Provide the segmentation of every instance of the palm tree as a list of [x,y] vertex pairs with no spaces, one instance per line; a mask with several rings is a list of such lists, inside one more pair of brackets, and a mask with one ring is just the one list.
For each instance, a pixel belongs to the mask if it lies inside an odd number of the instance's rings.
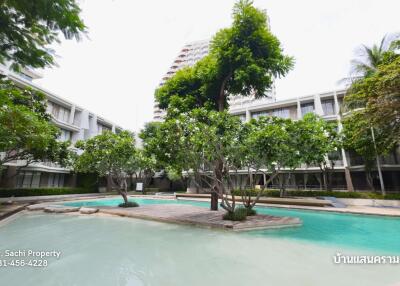
[[351,78],[355,79],[368,76],[374,73],[379,65],[383,63],[385,56],[388,52],[395,52],[400,46],[400,34],[396,34],[389,36],[385,35],[381,40],[379,45],[375,44],[371,47],[365,46],[367,45],[362,45],[359,56],[351,61]]

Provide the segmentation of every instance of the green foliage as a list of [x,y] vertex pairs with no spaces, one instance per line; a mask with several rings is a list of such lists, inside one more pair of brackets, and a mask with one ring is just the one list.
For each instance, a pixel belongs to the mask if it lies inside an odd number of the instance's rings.
[[268,173],[274,172],[284,167],[289,168],[295,168],[301,163],[302,157],[301,147],[298,136],[301,132],[297,132],[296,127],[298,123],[291,120],[274,117],[262,117],[258,119],[253,119],[247,124],[249,132],[248,132],[243,144],[247,147],[245,153],[245,161],[249,167],[256,169],[265,168],[270,172]]
[[379,66],[390,61],[391,58],[396,55],[400,48],[400,44],[399,35],[395,35],[395,37],[383,37],[379,45],[374,44],[372,47],[370,47],[363,45],[359,57],[351,61],[352,69],[352,73],[357,77],[368,77],[374,74],[377,70]]
[[161,189],[157,188],[146,187],[145,189],[144,187],[144,192],[142,193],[147,194],[153,194],[159,192],[160,190]]
[[139,207],[139,204],[137,202],[131,201],[126,202],[128,203],[123,203],[119,204],[119,207],[126,208],[135,207]]
[[79,141],[76,143],[76,147],[84,151],[75,161],[74,167],[77,172],[90,173],[96,173],[100,176],[106,176],[108,175],[119,176],[126,171],[127,165],[131,157],[135,155],[135,143],[134,139],[130,133],[126,131],[123,131],[117,134],[107,131],[90,139],[85,141]]
[[59,34],[61,31],[66,39],[74,38],[79,39],[81,32],[85,32],[85,26],[83,22],[79,17],[80,9],[75,0],[9,0],[0,2],[0,63],[10,62],[15,70],[19,70],[22,67],[42,68],[46,66],[54,64],[54,53],[48,46],[55,42],[59,42]]
[[251,208],[246,208],[247,214],[247,216],[253,216],[257,215],[257,211],[255,209]]
[[4,156],[0,158],[0,167],[6,163],[15,160],[26,160],[27,165],[33,162],[48,160],[64,165],[68,164],[71,154],[68,149],[70,142],[59,142],[57,138],[59,134],[59,129],[50,122],[50,117],[46,112],[46,103],[44,94],[29,88],[23,88],[16,87],[11,81],[0,80],[0,152],[4,152]]
[[398,110],[400,110],[400,55],[391,58],[390,62],[379,65],[374,73],[353,83],[346,96],[345,101],[349,108],[356,106],[364,109],[353,111],[354,120],[365,122],[368,126],[372,126],[381,133],[386,145],[390,147],[399,142],[400,134],[400,118]]
[[78,194],[95,193],[98,191],[95,191],[91,188],[40,188],[28,189],[25,188],[21,189],[0,189],[0,197],[9,197],[16,196],[14,197],[31,196],[40,196],[57,195]]
[[245,221],[248,214],[247,208],[239,207],[232,212],[229,211],[224,214],[223,216],[223,220],[240,221]]
[[228,95],[238,95],[247,96],[254,93],[256,97],[263,97],[272,86],[273,78],[286,75],[293,65],[293,59],[283,54],[282,48],[279,41],[271,32],[268,27],[266,14],[254,7],[252,2],[247,0],[239,0],[235,5],[233,11],[233,22],[231,27],[220,30],[211,41],[210,53],[192,67],[186,68],[178,72],[156,91],[156,98],[161,108],[168,109],[168,115],[173,117],[183,112],[187,112],[192,109],[201,107],[221,111],[227,107],[228,101]]
[[193,170],[194,172],[201,171],[211,168],[215,160],[222,158],[227,159],[226,163],[229,164],[237,147],[237,138],[241,124],[239,119],[225,112],[209,111],[203,108],[201,109],[195,109],[190,112],[181,114],[175,118],[172,118],[160,123],[148,125],[141,133],[141,137],[143,140],[143,148],[147,154],[152,154],[157,162],[159,167],[165,169],[171,174],[179,174],[183,171]]

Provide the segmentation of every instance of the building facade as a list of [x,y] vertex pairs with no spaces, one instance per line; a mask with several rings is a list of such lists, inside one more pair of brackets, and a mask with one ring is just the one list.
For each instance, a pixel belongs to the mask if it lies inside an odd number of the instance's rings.
[[[338,123],[338,128],[341,129],[341,108],[346,90],[339,90],[282,100],[277,100],[275,87],[262,99],[255,99],[253,95],[248,97],[238,96],[230,96],[229,101],[229,112],[244,121],[263,116],[274,116],[296,120],[301,119],[307,112],[313,112],[328,121],[334,121]],[[335,157],[339,159],[332,163],[334,164],[331,176],[331,183],[334,189],[345,190],[368,190],[363,159],[354,152],[343,150],[339,150]],[[208,53],[209,41],[200,41],[185,45],[160,83],[160,87],[181,68],[193,65]],[[286,170],[290,187],[294,188],[317,189],[322,187],[321,171],[318,166],[302,166],[293,171]],[[387,191],[400,191],[400,148],[396,147],[391,154],[379,158],[383,172],[383,177]],[[156,102],[154,106],[154,121],[162,121],[165,115],[165,111],[161,110]],[[246,185],[247,172],[243,169],[235,180],[237,185]],[[378,189],[380,188],[379,180],[377,172],[372,172],[374,186]],[[256,179],[261,185],[267,179],[259,174]],[[278,185],[276,180],[271,186]]]
[[[38,90],[46,95],[47,99],[47,111],[51,116],[51,120],[60,130],[59,141],[70,141],[72,150],[74,145],[78,140],[86,140],[99,134],[106,130],[114,132],[118,132],[123,129],[110,121],[51,92],[32,82],[36,79],[41,78],[39,74],[31,70],[25,69],[18,73],[11,71],[5,65],[0,65],[0,73],[22,88],[29,87]],[[52,162],[41,162],[33,163],[28,166],[23,168],[17,173],[18,168],[25,165],[25,161],[15,161],[6,165],[8,166],[1,175],[0,187],[7,188],[27,188],[62,187],[75,187],[77,178],[76,175],[72,174],[70,169],[62,167]]]

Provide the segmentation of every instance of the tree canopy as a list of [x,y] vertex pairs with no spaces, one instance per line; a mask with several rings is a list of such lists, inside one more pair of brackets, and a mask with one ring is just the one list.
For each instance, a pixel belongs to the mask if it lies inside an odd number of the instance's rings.
[[10,81],[0,80],[0,150],[3,154],[0,160],[0,166],[15,160],[24,160],[26,166],[33,162],[49,160],[53,162],[65,165],[69,159],[68,142],[60,142],[56,139],[59,135],[59,129],[50,122],[50,116],[46,112],[46,103],[44,94],[29,88],[18,88]]
[[8,0],[0,2],[0,63],[10,62],[13,69],[17,70],[23,67],[42,68],[46,66],[54,64],[54,52],[50,49],[49,45],[59,41],[59,34],[62,33],[66,39],[74,38],[79,39],[81,34],[85,31],[85,26],[79,14],[81,10],[75,0]]
[[124,131],[117,134],[110,131],[106,131],[85,141],[79,141],[74,145],[83,151],[76,159],[74,163],[74,168],[76,172],[91,173],[96,173],[100,176],[109,178],[118,191],[124,199],[125,203],[128,203],[127,194],[127,175],[131,169],[132,165],[131,164],[136,154],[135,141],[131,133]]
[[293,59],[283,54],[283,50],[279,41],[271,32],[269,28],[267,15],[262,11],[254,7],[252,1],[240,0],[235,5],[233,11],[233,22],[231,27],[220,30],[214,37],[211,42],[209,54],[198,62],[192,67],[188,67],[179,71],[162,86],[156,90],[156,98],[161,108],[166,109],[170,112],[188,111],[190,108],[205,107],[216,110],[221,111],[227,107],[229,95],[237,95],[248,96],[253,94],[257,97],[265,96],[267,91],[272,87],[274,78],[286,75],[293,65]]

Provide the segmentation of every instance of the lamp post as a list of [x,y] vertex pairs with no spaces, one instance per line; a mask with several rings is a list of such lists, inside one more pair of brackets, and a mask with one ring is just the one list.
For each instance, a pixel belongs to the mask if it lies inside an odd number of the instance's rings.
[[379,175],[381,190],[382,194],[384,195],[386,194],[385,189],[382,173],[381,168],[379,157],[377,151],[376,143],[375,140],[375,136],[373,127],[371,127],[371,132],[374,148],[376,157],[378,173]]

